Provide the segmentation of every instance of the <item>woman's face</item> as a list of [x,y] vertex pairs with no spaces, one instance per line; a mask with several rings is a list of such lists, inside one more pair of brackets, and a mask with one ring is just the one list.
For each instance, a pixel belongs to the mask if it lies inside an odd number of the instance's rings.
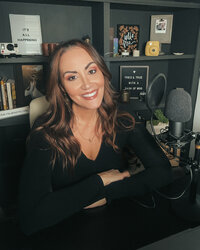
[[64,88],[73,102],[73,104],[77,107],[83,108],[89,110],[93,109],[97,109],[101,105],[104,94],[104,77],[101,71],[97,65],[91,57],[83,48],[77,47],[73,47],[69,49],[61,56],[59,69],[62,83]]

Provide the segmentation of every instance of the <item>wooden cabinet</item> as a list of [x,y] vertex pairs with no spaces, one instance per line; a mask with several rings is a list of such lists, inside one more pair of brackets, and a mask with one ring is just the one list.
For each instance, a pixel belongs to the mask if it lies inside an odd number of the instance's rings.
[[[9,20],[9,14],[17,14],[40,15],[41,20],[42,38],[43,42],[59,42],[74,38],[81,38],[87,33],[90,37],[94,46],[104,58],[112,74],[112,83],[115,89],[119,92],[119,69],[121,65],[131,65],[135,66],[144,65],[149,66],[149,81],[151,81],[156,74],[161,72],[166,74],[168,83],[167,90],[168,94],[172,88],[179,87],[183,88],[191,94],[193,109],[195,105],[198,84],[200,61],[200,3],[196,0],[191,1],[155,0],[101,0],[97,1],[93,0],[84,1],[44,0],[31,0],[27,1],[0,1],[1,18],[0,33],[0,42],[11,42],[11,36]],[[110,52],[110,28],[113,27],[116,37],[117,24],[136,24],[140,26],[139,47],[140,53],[140,57],[113,57],[107,54]],[[146,42],[150,39],[150,24],[152,15],[171,14],[173,15],[173,23],[171,44],[163,44],[162,49],[165,53],[164,55],[155,57],[148,57],[144,55],[144,50]],[[18,58],[0,58],[0,75],[6,75],[10,78],[14,78],[16,73],[12,66],[26,64],[42,64],[47,65],[49,58],[42,56],[23,56]],[[3,136],[5,130],[9,125],[9,130],[12,131],[24,130],[19,125],[28,125],[28,116],[24,117],[15,117],[11,119],[0,120],[1,145],[1,149],[10,142],[7,137]],[[145,103],[138,100],[130,100],[129,109],[138,110],[147,110]],[[11,164],[3,159],[3,155],[0,153],[0,161],[5,167]],[[174,55],[173,52],[183,52],[184,54],[180,56]],[[27,134],[29,130],[25,129],[22,137],[24,138]],[[188,127],[192,128],[192,120],[188,123]],[[10,147],[9,154],[12,155],[13,147]]]
[[[176,87],[183,88],[192,95],[193,109],[195,104],[198,82],[200,59],[200,22],[199,18],[200,14],[200,4],[195,2],[165,1],[136,1],[131,1],[112,1],[104,3],[104,6],[107,14],[104,20],[104,26],[106,22],[104,34],[106,37],[104,44],[104,55],[109,51],[109,27],[114,27],[116,38],[117,24],[136,24],[140,26],[139,45],[140,57],[112,57],[106,56],[105,59],[111,70],[113,76],[112,83],[118,91],[120,85],[119,78],[119,69],[120,65],[149,65],[149,81],[151,81],[156,74],[162,72],[167,76],[167,94],[172,89]],[[161,56],[153,57],[148,57],[144,55],[144,52],[146,43],[150,38],[150,31],[151,15],[170,15],[173,14],[173,23],[171,44],[162,44],[162,50],[165,54]],[[131,102],[134,109],[145,109],[145,104],[136,100]],[[183,52],[184,54],[180,56],[174,55],[173,52]],[[191,126],[192,121],[191,121],[189,126]]]

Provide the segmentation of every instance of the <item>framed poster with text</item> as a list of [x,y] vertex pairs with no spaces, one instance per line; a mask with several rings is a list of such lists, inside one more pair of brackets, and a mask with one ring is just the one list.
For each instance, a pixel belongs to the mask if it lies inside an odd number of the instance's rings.
[[117,33],[119,46],[118,50],[119,54],[126,50],[131,54],[132,54],[133,50],[138,49],[139,39],[139,25],[132,25],[118,24],[117,27]]
[[128,90],[130,94],[130,98],[133,99],[139,99],[140,94],[146,92],[146,89],[148,85],[149,71],[149,66],[120,66],[120,90]]
[[19,47],[19,53],[22,55],[41,55],[42,53],[41,47],[42,41],[41,25],[40,20],[40,16],[38,15],[25,15],[13,14],[9,14],[11,32],[12,40],[13,43],[17,43]]

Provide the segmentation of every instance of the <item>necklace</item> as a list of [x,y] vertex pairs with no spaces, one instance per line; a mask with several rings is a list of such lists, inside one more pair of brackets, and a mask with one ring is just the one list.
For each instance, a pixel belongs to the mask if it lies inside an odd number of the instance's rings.
[[91,138],[87,138],[82,135],[79,131],[77,127],[77,131],[80,136],[85,140],[89,141],[89,143],[92,143],[95,137],[95,133]]
[[[76,128],[76,129],[78,133],[82,138],[90,143],[92,143],[96,135],[96,134],[95,132],[93,136],[88,138],[82,135],[82,134],[79,130],[77,125]],[[79,121],[77,117],[75,117],[77,123],[78,125]],[[95,115],[93,119],[91,119],[92,121],[95,117]]]

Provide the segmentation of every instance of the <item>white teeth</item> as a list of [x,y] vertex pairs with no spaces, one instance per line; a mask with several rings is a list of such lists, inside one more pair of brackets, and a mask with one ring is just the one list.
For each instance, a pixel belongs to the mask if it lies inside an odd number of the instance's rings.
[[83,95],[83,97],[90,97],[94,96],[97,92],[98,91],[96,91],[92,92],[93,93]]

